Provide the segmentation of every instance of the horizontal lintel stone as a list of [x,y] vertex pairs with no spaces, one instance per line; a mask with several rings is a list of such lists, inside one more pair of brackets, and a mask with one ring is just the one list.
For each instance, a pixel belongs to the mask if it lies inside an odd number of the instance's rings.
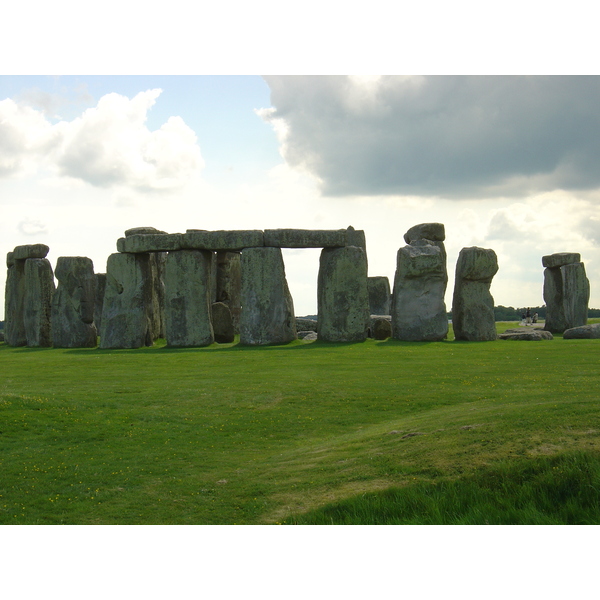
[[215,231],[193,230],[188,230],[182,236],[182,249],[193,249],[217,251],[239,251],[245,248],[258,247],[264,247],[264,235],[262,230],[223,230]]
[[264,245],[269,247],[290,248],[312,248],[343,247],[347,245],[346,229],[336,230],[315,230],[293,229],[272,229],[264,231]]
[[49,251],[49,247],[44,244],[34,244],[30,245],[23,245],[15,247],[13,253],[13,260],[22,260],[32,258],[45,258]]
[[117,242],[117,248],[118,252],[125,253],[167,252],[168,251],[180,250],[182,246],[182,238],[183,234],[176,233],[174,234],[136,234],[123,238],[119,238]]
[[544,267],[549,268],[555,268],[567,265],[581,262],[581,255],[578,253],[563,252],[561,253],[556,253],[551,255],[547,255],[542,257],[542,263]]

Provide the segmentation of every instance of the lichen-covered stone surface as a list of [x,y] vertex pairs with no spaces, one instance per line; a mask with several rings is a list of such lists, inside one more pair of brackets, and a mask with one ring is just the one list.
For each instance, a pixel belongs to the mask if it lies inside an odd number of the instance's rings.
[[342,247],[346,245],[346,230],[313,230],[291,229],[274,229],[264,231],[264,245],[268,247],[291,248],[308,248],[331,247]]
[[148,254],[136,254],[116,253],[109,256],[107,262],[106,285],[104,298],[99,348],[136,348],[153,345],[152,323],[150,317],[152,298],[152,288],[151,269]]
[[494,301],[490,291],[491,282],[498,269],[497,256],[493,250],[476,247],[462,248],[456,265],[455,284],[452,309],[452,317],[455,339],[469,341],[488,341],[497,339],[494,312]]
[[165,293],[165,304],[166,338],[168,346],[183,347],[206,346],[214,342],[214,334],[211,318],[211,297],[210,280],[212,255],[209,251],[193,250],[183,250],[169,253],[166,260],[164,279]]
[[27,342],[27,347],[52,347],[51,310],[52,298],[55,290],[54,277],[50,262],[44,258],[31,258],[25,260],[24,277],[24,323]]
[[215,231],[195,230],[187,230],[182,237],[181,247],[184,249],[198,249],[216,251],[240,251],[245,248],[264,247],[264,234],[262,230],[219,230]]
[[369,300],[369,309],[371,315],[390,315],[391,305],[391,291],[388,277],[380,276],[374,276],[372,277],[368,277],[367,281]]
[[370,316],[367,281],[367,264],[366,253],[361,247],[348,246],[343,248],[325,249],[321,252],[318,280],[318,308],[317,331],[319,340],[327,342],[353,342],[364,341],[367,337]]
[[553,334],[540,328],[526,328],[524,329],[509,329],[498,335],[498,338],[504,340],[527,341],[532,341],[553,340]]
[[239,328],[241,313],[241,254],[238,252],[217,252],[215,256],[215,296],[214,301],[226,304],[229,308],[235,333],[239,333]]
[[407,244],[411,244],[415,241],[423,239],[434,241],[445,241],[445,226],[440,223],[422,223],[424,224],[419,224],[412,227],[404,234],[404,239]]
[[586,325],[570,328],[564,331],[563,336],[564,339],[600,339],[600,322],[595,324]]
[[104,297],[106,285],[106,273],[95,273],[96,285],[96,290],[94,314],[94,323],[99,334],[101,329],[102,309],[104,301]]
[[448,320],[444,298],[447,282],[445,256],[439,247],[420,240],[399,249],[397,256],[397,265],[394,283],[394,291],[391,311],[392,315],[392,338],[405,341],[439,341],[444,339],[448,332]]
[[240,345],[261,345],[284,344],[297,338],[293,302],[287,283],[281,249],[270,247],[250,248],[243,251],[241,257],[241,288],[242,308],[240,324]]
[[212,304],[212,324],[214,332],[214,341],[218,343],[232,343],[235,338],[235,334],[231,312],[228,306],[222,302],[216,302]]
[[10,346],[19,347],[27,345],[27,339],[25,331],[24,318],[25,282],[24,278],[25,260],[14,260],[14,252],[9,252],[7,259],[8,268],[5,289],[5,322],[4,327],[5,343]]
[[86,257],[59,257],[56,264],[55,273],[58,283],[52,302],[52,310],[51,314],[53,346],[58,347],[68,348],[87,347],[95,347],[97,343],[97,330],[94,321],[94,315],[96,296],[96,278],[94,273],[92,260]]
[[24,260],[32,258],[45,258],[49,251],[49,247],[44,244],[34,244],[30,245],[24,245],[15,247],[13,253],[13,260]]

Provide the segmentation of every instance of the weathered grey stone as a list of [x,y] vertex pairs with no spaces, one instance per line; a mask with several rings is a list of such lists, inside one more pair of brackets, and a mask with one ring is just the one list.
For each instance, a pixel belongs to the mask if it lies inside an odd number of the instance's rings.
[[375,315],[389,315],[391,310],[391,296],[390,285],[388,277],[380,276],[375,276],[373,277],[368,277],[367,281],[369,298],[369,304],[370,314]]
[[384,340],[392,336],[392,326],[391,321],[385,318],[379,317],[375,318],[371,317],[370,336],[371,337],[376,340]]
[[296,328],[298,332],[303,331],[312,331],[317,332],[317,320],[299,317],[296,317]]
[[14,266],[15,263],[14,252],[11,251],[7,253],[7,266],[8,268]]
[[270,247],[245,249],[241,256],[241,286],[242,308],[240,326],[240,345],[266,345],[287,343],[297,338],[292,296],[291,297],[285,276],[285,271],[281,249]]
[[488,341],[497,339],[494,312],[494,300],[489,291],[492,279],[498,269],[497,257],[493,250],[474,247],[462,248],[456,266],[455,284],[452,309],[452,316],[455,339],[470,341]]
[[318,340],[318,336],[316,332],[312,331],[300,331],[302,332],[298,332],[298,338],[303,340],[307,342],[314,341]]
[[235,338],[235,334],[231,312],[227,304],[220,302],[212,303],[212,322],[214,333],[214,340],[218,343],[232,343]]
[[600,339],[600,323],[595,323],[597,324],[592,324],[580,326],[572,328],[565,330],[563,334],[563,339]]
[[551,255],[547,255],[542,257],[542,263],[544,267],[549,268],[557,268],[566,265],[581,262],[581,255],[578,253],[563,252],[561,253],[556,253]]
[[369,308],[367,282],[367,264],[366,253],[361,247],[347,246],[343,248],[325,249],[321,252],[318,280],[318,308],[317,331],[319,340],[327,342],[351,342],[364,341],[367,336],[370,315]]
[[172,234],[137,234],[117,239],[117,250],[120,252],[134,253],[149,252],[167,252],[181,249],[182,237],[183,234],[176,233]]
[[365,234],[363,230],[355,230],[353,226],[349,226],[346,230],[346,246],[355,246],[363,249],[366,259],[366,241]]
[[166,337],[168,346],[182,347],[206,346],[214,342],[214,334],[211,318],[211,299],[210,280],[212,255],[210,251],[190,250],[183,250],[169,253],[167,257],[164,280],[165,294]]
[[150,310],[150,318],[152,326],[152,330],[153,340],[166,337],[165,325],[165,301],[164,274],[166,266],[167,252],[155,252],[150,254],[149,260],[151,276],[151,280],[152,298]]
[[31,258],[45,258],[49,251],[49,246],[42,244],[35,244],[31,245],[24,245],[18,246],[14,248],[13,257],[14,260],[23,260]]
[[4,342],[5,341],[4,332],[3,330],[0,330],[0,342]]
[[395,275],[393,300],[391,309],[392,319],[392,338],[405,341],[440,341],[447,337],[448,329],[448,320],[444,298],[447,282],[446,266],[442,250],[437,246],[426,243],[422,240],[417,240],[414,245],[408,245],[399,249],[397,256],[397,266]]
[[498,335],[498,339],[506,340],[527,341],[533,341],[552,340],[553,338],[552,333],[539,328],[534,329],[522,330],[507,330],[503,333]]
[[405,233],[404,238],[405,242],[411,245],[416,241],[424,239],[443,242],[445,239],[445,228],[443,224],[439,223],[423,223],[412,227]]
[[25,282],[24,276],[25,260],[14,260],[14,253],[9,251],[7,259],[8,268],[5,289],[5,323],[4,328],[6,344],[15,347],[25,346],[27,343],[24,320]]
[[91,259],[84,257],[58,257],[56,265],[55,274],[58,281],[58,285],[53,297],[51,314],[53,343],[55,347],[71,348],[82,347],[95,347],[97,343],[97,331],[94,321],[94,314],[96,295],[96,280]]
[[216,231],[188,230],[182,236],[182,248],[187,249],[197,249],[217,251],[240,251],[245,248],[260,247],[264,247],[264,235],[262,230],[234,230]]
[[[544,272],[544,280],[543,295],[546,306],[545,330],[555,333],[562,333],[567,329],[585,325],[587,321],[588,305],[590,291],[589,282],[586,276],[584,263],[579,262],[564,264],[558,267],[547,267]],[[563,253],[574,257],[575,253]]]
[[151,346],[154,341],[150,316],[152,299],[152,281],[149,254],[136,254],[116,253],[110,255],[107,260],[106,284],[100,334],[100,348],[138,348],[144,346]]
[[94,323],[99,334],[101,330],[102,311],[106,286],[106,273],[95,273],[96,285],[96,290],[94,314]]
[[239,328],[241,312],[241,254],[238,252],[216,252],[216,276],[215,287],[216,291],[215,300],[226,304],[229,308],[235,333],[239,333]]
[[25,260],[24,279],[25,292],[24,303],[24,324],[28,347],[52,347],[51,312],[51,305],[55,287],[51,263],[46,258],[31,258]]
[[135,235],[156,234],[166,234],[166,231],[159,230],[153,227],[134,227],[136,228],[131,228],[125,231],[125,236],[127,237]]
[[268,247],[291,248],[308,248],[341,247],[346,246],[346,230],[342,229],[338,230],[313,230],[291,229],[264,230],[264,246]]

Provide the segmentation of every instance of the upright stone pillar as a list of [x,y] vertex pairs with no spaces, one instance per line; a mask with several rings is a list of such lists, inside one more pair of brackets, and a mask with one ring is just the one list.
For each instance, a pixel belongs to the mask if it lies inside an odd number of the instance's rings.
[[580,253],[557,253],[542,257],[542,263],[545,268],[543,295],[546,306],[546,316],[544,329],[553,333],[561,333],[568,329],[585,325],[587,321],[588,306],[590,290],[589,281],[586,276],[584,264],[580,260]]
[[390,285],[388,277],[380,276],[376,276],[374,277],[368,277],[367,281],[369,298],[369,309],[371,315],[391,315],[391,298]]
[[193,250],[180,250],[168,253],[165,268],[164,282],[165,286],[165,301],[166,335],[167,345],[175,347],[193,347],[210,345],[214,340],[214,336],[211,318],[211,265],[212,255],[211,251]]
[[354,245],[338,248],[324,248],[321,253],[318,280],[318,309],[317,330],[318,340],[330,342],[351,342],[364,341],[367,337],[369,325],[369,306],[367,282],[367,262],[365,250]]
[[114,253],[109,256],[107,262],[106,286],[103,307],[100,337],[100,348],[138,348],[144,346],[151,346],[153,342],[153,333],[151,317],[152,303],[152,278],[149,254]]
[[56,265],[55,274],[58,281],[58,285],[52,301],[52,333],[54,346],[66,348],[93,347],[97,346],[97,331],[94,321],[94,313],[96,297],[96,278],[94,273],[92,260],[86,257],[58,257]]
[[28,347],[52,347],[51,316],[51,305],[55,287],[52,268],[49,261],[44,258],[30,258],[25,261],[24,280],[25,286],[24,309],[24,323]]
[[106,273],[95,273],[96,284],[95,286],[96,292],[94,314],[94,322],[98,335],[101,331],[102,313],[106,285]]
[[239,333],[239,329],[241,310],[241,254],[238,252],[224,252],[216,252],[216,302],[221,302],[227,305],[230,311],[235,333]]
[[497,257],[493,250],[474,247],[462,248],[456,266],[455,284],[452,309],[452,317],[455,339],[470,341],[488,341],[497,339],[494,312],[494,300],[490,293],[491,282],[498,269]]
[[286,280],[284,264],[281,249],[273,247],[256,247],[243,249],[241,257],[241,300],[242,308],[240,322],[240,345],[262,345],[285,344],[297,338],[293,302]]
[[444,298],[447,281],[445,257],[440,247],[422,239],[399,249],[397,256],[397,267],[395,276],[392,309],[392,338],[405,341],[439,341],[446,338],[448,331],[448,319]]
[[15,260],[13,252],[9,252],[7,256],[7,275],[5,291],[5,322],[4,326],[5,344],[12,346],[18,347],[27,345],[27,338],[25,333],[24,316],[25,282],[24,278],[25,260]]

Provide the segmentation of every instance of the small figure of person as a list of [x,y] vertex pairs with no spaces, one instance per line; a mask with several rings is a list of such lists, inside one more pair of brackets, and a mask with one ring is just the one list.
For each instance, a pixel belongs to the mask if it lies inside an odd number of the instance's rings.
[[531,323],[531,315],[530,308],[527,308],[526,315],[526,325],[530,325]]
[[538,313],[534,313],[533,317],[532,319],[534,324],[537,323],[538,319]]

